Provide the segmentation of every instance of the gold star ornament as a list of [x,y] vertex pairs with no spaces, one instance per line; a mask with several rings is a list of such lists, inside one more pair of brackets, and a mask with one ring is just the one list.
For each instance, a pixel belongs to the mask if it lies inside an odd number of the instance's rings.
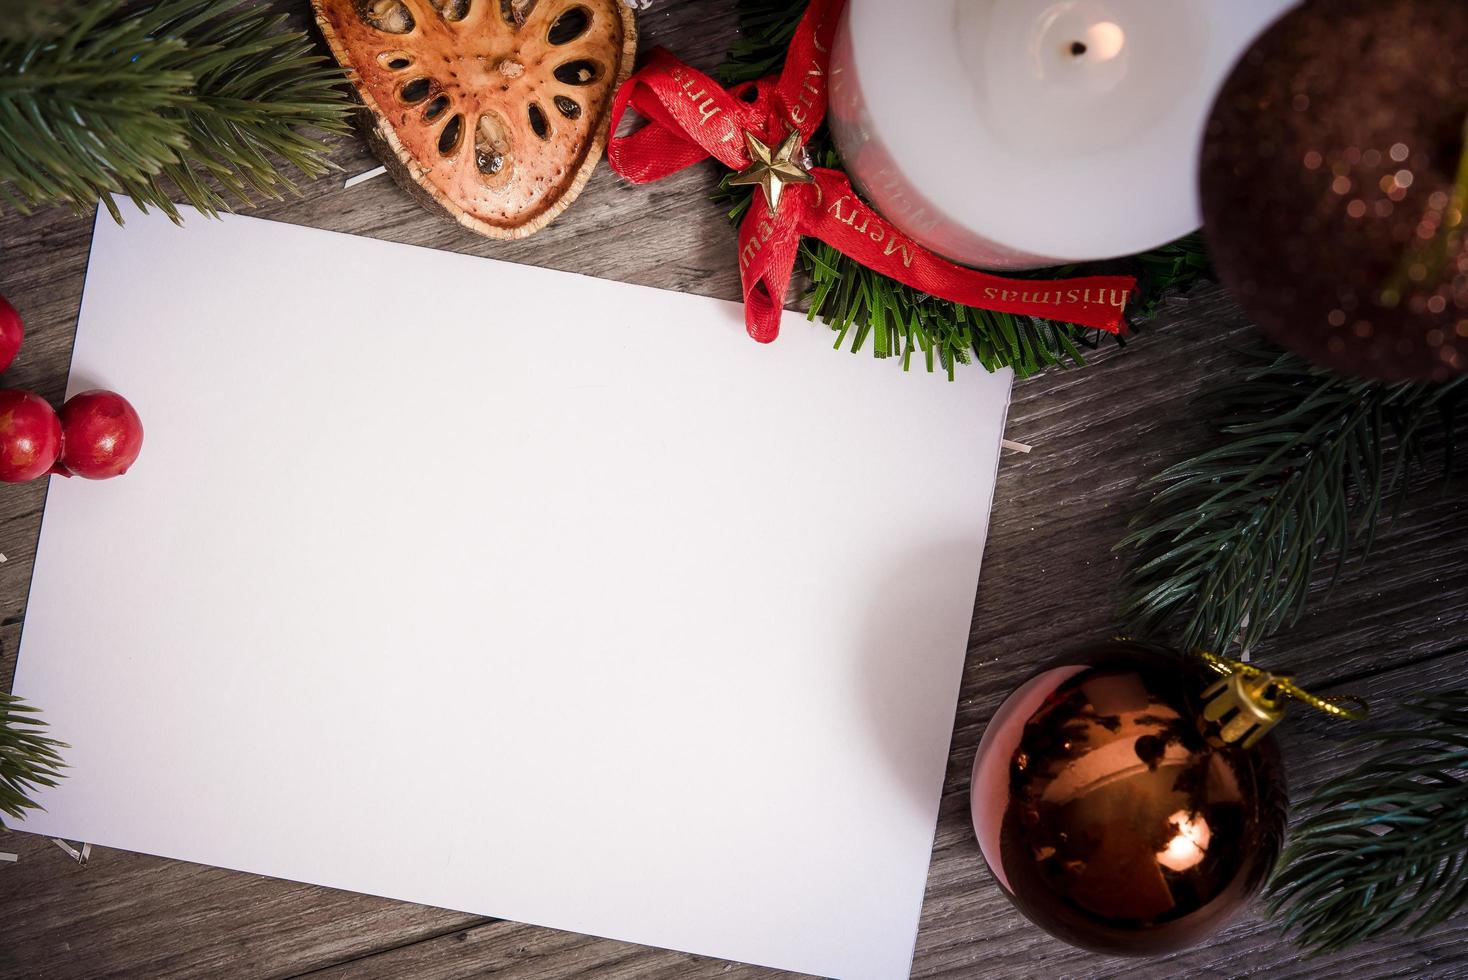
[[792,130],[774,151],[751,132],[745,131],[745,140],[751,162],[750,166],[729,178],[732,185],[758,185],[763,189],[769,215],[777,213],[779,197],[784,185],[809,183],[814,180],[808,170],[796,160],[802,146],[799,130]]

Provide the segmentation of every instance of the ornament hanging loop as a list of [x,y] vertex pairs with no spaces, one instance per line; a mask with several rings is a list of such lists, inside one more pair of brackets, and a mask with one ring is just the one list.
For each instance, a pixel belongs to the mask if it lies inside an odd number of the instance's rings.
[[1365,701],[1355,696],[1319,697],[1300,688],[1291,675],[1273,674],[1252,665],[1206,651],[1196,651],[1196,655],[1203,663],[1223,676],[1203,692],[1205,703],[1203,718],[1220,726],[1217,738],[1224,742],[1239,742],[1246,748],[1255,744],[1283,717],[1289,700],[1299,701],[1333,716],[1350,720],[1366,719],[1369,709]]

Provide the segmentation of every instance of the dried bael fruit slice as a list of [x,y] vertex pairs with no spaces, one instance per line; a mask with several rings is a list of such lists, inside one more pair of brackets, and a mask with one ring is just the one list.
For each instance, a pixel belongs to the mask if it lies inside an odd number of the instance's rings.
[[621,0],[311,0],[319,24],[336,58],[346,69],[371,118],[367,139],[398,181],[430,208],[445,211],[469,229],[494,238],[523,238],[547,224],[576,198],[603,152],[612,93],[631,71],[636,45],[635,21]]

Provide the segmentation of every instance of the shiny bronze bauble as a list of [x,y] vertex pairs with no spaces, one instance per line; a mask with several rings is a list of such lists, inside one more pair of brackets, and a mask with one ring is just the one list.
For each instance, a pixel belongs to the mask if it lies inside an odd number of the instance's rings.
[[1076,946],[1111,954],[1150,955],[1190,946],[1219,929],[1260,890],[1277,856],[1286,825],[1286,795],[1277,747],[1270,735],[1249,749],[1219,742],[1216,729],[1202,720],[1200,695],[1208,681],[1190,663],[1164,649],[1116,640],[1083,651],[1044,669],[1002,703],[984,734],[974,764],[971,797],[973,823],[984,856],[998,883],[1021,912],[1046,931]]
[[1389,380],[1444,380],[1468,369],[1468,253],[1454,181],[1462,165],[1468,101],[1468,4],[1458,0],[1313,0],[1280,19],[1242,56],[1217,98],[1206,129],[1200,162],[1200,189],[1207,246],[1223,283],[1270,339],[1318,363],[1348,375]]

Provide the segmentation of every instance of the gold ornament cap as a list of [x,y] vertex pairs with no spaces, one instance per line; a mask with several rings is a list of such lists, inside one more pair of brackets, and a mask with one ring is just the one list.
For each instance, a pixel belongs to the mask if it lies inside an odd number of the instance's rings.
[[1205,664],[1224,676],[1203,691],[1205,703],[1203,718],[1220,726],[1215,738],[1225,743],[1239,743],[1245,748],[1252,747],[1284,717],[1288,700],[1297,700],[1328,714],[1350,720],[1363,720],[1368,715],[1368,707],[1362,699],[1351,695],[1327,697],[1313,695],[1298,686],[1291,675],[1275,674],[1246,663],[1205,651],[1197,651],[1196,656]]
[[1206,703],[1203,713],[1204,719],[1220,724],[1218,738],[1225,742],[1241,742],[1244,748],[1252,747],[1283,717],[1286,709],[1285,698],[1274,676],[1261,671],[1261,676],[1246,677],[1242,672],[1234,672],[1214,683],[1202,693]]

